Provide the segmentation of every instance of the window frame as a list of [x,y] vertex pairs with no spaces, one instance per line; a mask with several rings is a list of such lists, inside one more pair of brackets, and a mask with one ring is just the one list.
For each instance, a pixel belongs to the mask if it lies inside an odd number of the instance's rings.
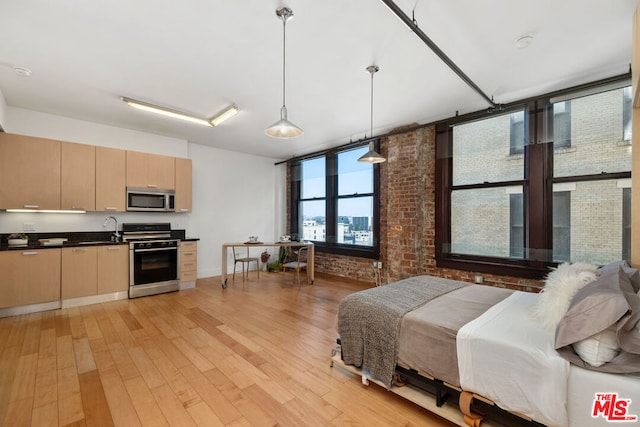
[[[586,90],[611,90],[607,86],[629,81],[631,75],[627,74],[585,85],[501,106],[497,108],[455,117],[436,124],[436,206],[435,255],[437,267],[535,279],[542,279],[548,272],[550,267],[558,265],[553,260],[553,216],[552,204],[554,183],[631,178],[631,172],[604,173],[597,175],[585,175],[553,177],[554,144],[548,142],[552,141],[554,117],[552,105],[552,97],[566,96]],[[451,242],[451,193],[458,189],[500,187],[507,185],[522,185],[523,191],[524,226],[524,258],[496,257],[454,253],[450,252]],[[453,185],[453,130],[456,125],[490,118],[492,113],[505,114],[525,108],[525,128],[529,132],[524,138],[530,142],[524,148],[524,175],[522,180],[491,182],[460,186]],[[509,155],[515,154],[511,143]]]
[[[380,256],[380,168],[378,164],[373,164],[373,193],[365,193],[354,195],[338,195],[338,169],[337,164],[338,154],[366,146],[373,140],[374,149],[379,152],[380,139],[365,140],[301,157],[289,160],[290,176],[289,180],[290,192],[290,214],[288,226],[291,234],[303,235],[299,215],[299,202],[315,199],[300,199],[301,187],[299,169],[301,162],[315,158],[325,157],[325,211],[325,241],[314,241],[315,250],[320,252],[357,257],[376,259]],[[355,197],[372,197],[373,210],[372,214],[373,246],[355,245],[336,242],[338,214],[338,201]]]

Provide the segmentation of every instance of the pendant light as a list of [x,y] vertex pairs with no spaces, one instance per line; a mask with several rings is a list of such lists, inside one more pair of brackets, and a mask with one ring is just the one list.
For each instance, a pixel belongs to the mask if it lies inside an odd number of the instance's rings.
[[[358,157],[358,162],[373,163],[381,163],[387,160],[374,150],[374,142],[372,139],[369,143],[369,151],[359,158]],[[375,73],[379,71],[379,67],[375,65],[369,65],[366,69],[371,75],[371,98],[370,121],[370,138],[373,138],[373,78]]]
[[283,100],[280,112],[280,119],[265,130],[266,134],[271,137],[284,139],[297,137],[303,134],[303,130],[287,120],[287,111],[285,103],[286,83],[286,22],[294,15],[291,9],[287,7],[284,7],[276,10],[276,15],[282,19],[283,25]]

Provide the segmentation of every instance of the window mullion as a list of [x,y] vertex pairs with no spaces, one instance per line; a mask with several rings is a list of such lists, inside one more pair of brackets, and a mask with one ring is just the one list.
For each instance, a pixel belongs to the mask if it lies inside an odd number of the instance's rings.
[[526,258],[530,260],[547,262],[552,260],[552,199],[553,147],[549,137],[552,133],[553,115],[553,107],[546,101],[537,101],[534,105],[530,105],[529,134],[531,143],[526,146],[525,155],[525,217],[526,221],[525,246],[529,252]]

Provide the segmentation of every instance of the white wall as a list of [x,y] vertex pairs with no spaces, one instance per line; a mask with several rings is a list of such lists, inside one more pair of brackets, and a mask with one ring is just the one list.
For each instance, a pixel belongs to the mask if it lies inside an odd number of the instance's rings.
[[[140,151],[192,159],[193,169],[193,212],[185,214],[118,213],[114,215],[120,223],[127,222],[170,222],[173,229],[185,229],[187,236],[199,238],[198,249],[198,278],[221,275],[221,245],[225,242],[246,241],[249,235],[258,235],[262,241],[274,240],[285,231],[285,169],[283,165],[275,166],[273,159],[218,149],[181,140],[57,116],[8,106],[4,128],[6,132]],[[35,224],[36,232],[102,231],[114,229],[111,221],[106,228],[101,227],[108,213],[64,214],[23,213],[7,213],[0,210],[0,233],[22,232],[24,222]]]

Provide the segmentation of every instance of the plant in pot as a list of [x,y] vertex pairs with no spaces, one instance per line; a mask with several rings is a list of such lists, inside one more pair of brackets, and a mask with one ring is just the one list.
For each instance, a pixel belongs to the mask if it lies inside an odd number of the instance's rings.
[[268,271],[272,272],[281,271],[282,269],[282,265],[287,261],[288,253],[287,249],[285,247],[281,246],[279,250],[278,259],[278,260],[272,263],[267,264],[267,267]]
[[7,237],[7,241],[9,245],[26,245],[28,242],[28,237],[26,234],[22,233],[12,233]]

